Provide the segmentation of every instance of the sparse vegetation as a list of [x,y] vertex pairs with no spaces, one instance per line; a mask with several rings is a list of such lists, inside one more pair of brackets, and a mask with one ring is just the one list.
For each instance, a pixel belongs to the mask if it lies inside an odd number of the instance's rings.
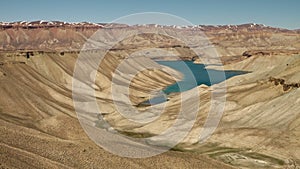
[[240,166],[242,164],[238,164],[241,163],[236,161],[239,160],[244,160],[245,165],[247,161],[252,162],[256,160],[260,160],[268,163],[269,164],[265,166],[279,165],[281,166],[286,164],[283,160],[277,158],[262,154],[253,152],[250,152],[250,149],[240,148],[233,148],[229,147],[219,146],[221,144],[215,143],[209,143],[204,145],[197,148],[197,150],[186,150],[179,146],[174,147],[172,150],[176,151],[180,151],[182,152],[187,151],[195,153],[204,154],[208,155],[210,157],[215,159],[220,160],[228,164],[236,166]]
[[148,133],[138,133],[126,131],[117,131],[121,134],[125,134],[123,135],[129,136],[135,138],[147,138],[155,136],[155,135]]
[[283,165],[286,163],[282,160],[277,158],[262,154],[258,153],[250,152],[252,153],[246,152],[245,153],[241,153],[244,155],[248,157],[250,157],[254,159],[257,159],[272,162],[270,163],[274,163],[279,165]]

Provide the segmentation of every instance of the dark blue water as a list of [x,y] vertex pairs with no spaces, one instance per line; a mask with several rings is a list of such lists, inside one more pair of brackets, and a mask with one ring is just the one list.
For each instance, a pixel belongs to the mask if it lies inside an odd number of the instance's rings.
[[167,100],[167,95],[171,93],[187,91],[199,85],[204,84],[208,86],[219,83],[225,80],[234,76],[241,75],[246,73],[248,72],[240,71],[222,71],[210,69],[205,69],[205,65],[201,64],[194,64],[193,61],[157,61],[159,64],[167,66],[176,70],[182,73],[183,75],[183,79],[167,87],[155,97],[143,103],[144,104],[156,104],[161,103]]

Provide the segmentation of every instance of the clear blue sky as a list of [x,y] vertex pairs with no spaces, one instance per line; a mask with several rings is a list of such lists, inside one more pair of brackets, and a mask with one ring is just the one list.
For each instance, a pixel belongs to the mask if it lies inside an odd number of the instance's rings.
[[38,20],[58,20],[70,22],[79,22],[83,21],[96,22],[109,22],[125,15],[140,12],[161,12],[173,14],[184,18],[195,24],[237,24],[253,22],[257,23],[261,23],[272,26],[293,29],[300,29],[300,0],[202,0],[186,0],[182,1],[170,0],[127,0],[109,0],[105,1],[97,0],[86,1],[82,0],[53,0],[49,1],[43,0],[6,0],[0,2],[0,21],[16,21],[25,20],[29,21]]

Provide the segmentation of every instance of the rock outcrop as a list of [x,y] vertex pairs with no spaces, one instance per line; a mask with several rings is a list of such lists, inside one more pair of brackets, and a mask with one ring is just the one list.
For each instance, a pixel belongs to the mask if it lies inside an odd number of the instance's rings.
[[270,76],[269,81],[272,82],[277,86],[277,85],[281,85],[283,87],[283,91],[288,91],[289,89],[296,88],[300,88],[300,83],[294,83],[286,84],[286,83],[284,79],[280,79],[279,77],[279,79],[272,77],[271,78]]

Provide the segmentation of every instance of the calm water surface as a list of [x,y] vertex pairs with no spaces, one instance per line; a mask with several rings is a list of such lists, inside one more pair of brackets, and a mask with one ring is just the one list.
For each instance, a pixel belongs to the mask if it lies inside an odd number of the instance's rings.
[[208,86],[210,86],[214,84],[219,83],[225,80],[234,76],[241,75],[246,73],[248,72],[238,71],[222,71],[210,69],[205,69],[205,65],[201,64],[196,64],[192,62],[194,61],[157,61],[159,64],[167,66],[176,70],[182,73],[183,75],[183,79],[165,88],[158,96],[151,99],[143,103],[144,104],[156,104],[161,103],[167,100],[167,95],[171,93],[177,92],[181,92],[189,90],[199,85],[204,84]]

